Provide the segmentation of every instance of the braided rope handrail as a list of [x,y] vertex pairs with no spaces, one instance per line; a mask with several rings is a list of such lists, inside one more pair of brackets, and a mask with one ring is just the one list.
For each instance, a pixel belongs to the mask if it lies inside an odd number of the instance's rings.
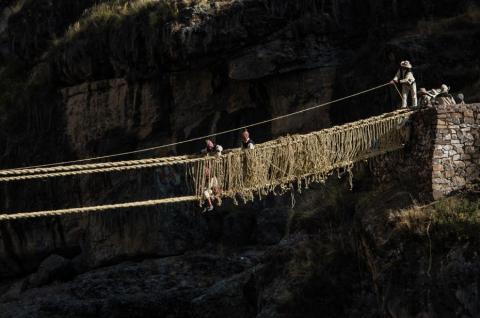
[[23,219],[27,219],[51,216],[62,216],[74,214],[82,214],[96,212],[101,212],[109,210],[139,207],[144,207],[175,203],[197,201],[199,198],[195,196],[185,196],[181,197],[177,197],[153,200],[131,202],[98,206],[94,206],[78,208],[64,209],[46,211],[30,212],[23,212],[11,214],[0,214],[0,221],[5,221]]
[[[22,181],[27,180],[90,174],[112,172],[117,172],[149,168],[156,168],[166,166],[171,166],[202,161],[209,160],[209,157],[203,156],[176,156],[174,157],[167,157],[152,159],[137,160],[80,165],[30,169],[20,170],[10,170],[0,171],[0,175],[7,175],[4,177],[0,177],[0,182]],[[403,118],[411,115],[412,111],[408,110],[398,110],[392,112],[346,124],[324,129],[307,134],[297,136],[306,136],[311,134],[326,133],[333,133],[376,124],[385,120],[390,120],[393,118]],[[256,145],[258,149],[265,149],[278,146],[280,138]],[[224,155],[232,155],[242,150],[234,149]],[[298,140],[292,142],[301,142]]]
[[[84,214],[98,212],[103,212],[111,210],[142,207],[146,207],[183,202],[193,202],[201,199],[197,196],[184,196],[180,197],[176,197],[152,200],[131,202],[105,205],[76,208],[29,212],[21,212],[10,214],[0,214],[0,222],[5,221],[9,221],[23,219],[31,219],[43,217],[62,216],[77,214]],[[327,168],[328,170],[332,170],[348,166],[357,162],[361,161],[401,149],[403,148],[403,145],[396,145],[380,151],[375,151],[363,155],[351,161],[340,162]],[[287,184],[298,180],[298,177],[292,177],[274,181],[276,182],[265,186],[278,186],[282,184]],[[319,172],[313,172],[300,176],[300,180],[306,178]],[[235,195],[235,193],[224,193],[222,197],[231,197]],[[255,188],[245,190],[255,191]]]
[[[115,154],[96,157],[61,162],[31,166],[8,169],[9,170],[25,170],[37,168],[49,167],[82,162],[86,162],[134,154],[142,153],[175,146],[205,139],[238,131],[244,129],[254,127],[279,120],[317,109],[364,94],[387,86],[392,84],[389,82],[384,84],[383,84],[355,93],[324,103],[316,105],[290,113],[265,120],[251,124],[203,136],[163,145]],[[8,171],[6,170],[0,170],[0,174],[3,171]]]
[[99,169],[80,170],[63,172],[59,172],[44,174],[39,174],[18,176],[4,177],[0,177],[0,182],[22,181],[35,179],[39,179],[80,175],[101,173],[112,172],[119,172],[131,170],[135,170],[149,168],[156,168],[166,166],[171,166],[178,165],[200,161],[205,160],[204,158],[193,158],[189,159],[185,159],[174,161],[169,161],[148,163],[143,164],[129,165]]
[[160,163],[173,162],[179,160],[183,160],[193,157],[191,156],[184,155],[182,156],[177,156],[156,158],[152,158],[136,160],[121,161],[100,163],[90,164],[76,165],[64,166],[58,166],[46,168],[22,169],[18,169],[0,170],[0,176],[24,175],[29,174],[40,174],[56,172],[76,171],[85,170],[94,170],[96,169],[107,168],[129,166],[148,164]]

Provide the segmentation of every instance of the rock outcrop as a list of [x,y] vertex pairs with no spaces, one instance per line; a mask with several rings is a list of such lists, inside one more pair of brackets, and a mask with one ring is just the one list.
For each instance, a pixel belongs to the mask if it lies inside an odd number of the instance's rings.
[[[20,11],[0,18],[0,143],[2,168],[89,157],[148,147],[236,127],[307,107],[386,82],[393,76],[399,60],[411,59],[420,86],[437,87],[444,82],[465,93],[467,102],[480,99],[477,40],[480,35],[480,10],[472,0],[382,1],[324,0],[140,1],[135,5],[113,5],[113,1],[79,1],[39,0],[1,2],[0,13],[11,4]],[[423,245],[388,245],[389,240],[370,242],[386,223],[370,227],[371,222],[385,221],[389,206],[375,207],[359,204],[361,195],[372,196],[369,174],[360,169],[354,194],[335,183],[304,193],[291,210],[292,198],[273,199],[240,208],[228,204],[211,215],[198,215],[196,207],[188,205],[109,213],[94,216],[0,224],[0,316],[132,316],[269,317],[314,316],[322,311],[329,315],[358,317],[388,315],[395,317],[459,312],[475,316],[475,284],[466,278],[478,272],[470,249],[457,243],[437,260],[439,281],[447,282],[439,288],[438,300],[414,302],[426,310],[405,309],[405,303],[420,298],[415,287],[402,295],[401,282],[391,283],[388,257],[394,258],[397,270],[407,263],[416,274],[423,269],[413,259],[423,257]],[[1,211],[37,210],[148,199],[183,194],[182,172],[170,169],[155,169],[136,174],[128,173],[4,185],[0,194]],[[286,133],[305,132],[364,117],[395,108],[398,98],[392,87],[307,114],[250,131],[258,142]],[[423,185],[401,168],[389,182],[399,185],[395,192],[378,192],[409,205],[407,197]],[[192,153],[204,145],[200,142],[147,154],[151,156]],[[238,134],[220,136],[217,141],[228,148],[238,146]],[[461,275],[453,296],[447,289],[450,275]],[[421,287],[425,278],[423,272],[408,281]],[[457,300],[443,308],[437,303],[451,296]],[[369,210],[379,214],[378,218],[365,217]],[[274,244],[266,254],[260,246]],[[410,274],[400,270],[398,280]],[[372,200],[383,201],[381,194]]]

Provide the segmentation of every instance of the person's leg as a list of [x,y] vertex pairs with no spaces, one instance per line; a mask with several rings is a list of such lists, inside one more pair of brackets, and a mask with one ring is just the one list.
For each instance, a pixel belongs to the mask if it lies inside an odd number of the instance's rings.
[[416,83],[413,83],[411,86],[412,105],[414,108],[418,106],[417,95],[417,90]]
[[204,208],[204,212],[213,210],[212,197],[212,191],[210,190],[205,190],[204,195],[205,200],[207,203],[207,207]]
[[406,108],[407,106],[407,102],[409,90],[409,86],[407,85],[402,84],[402,108]]

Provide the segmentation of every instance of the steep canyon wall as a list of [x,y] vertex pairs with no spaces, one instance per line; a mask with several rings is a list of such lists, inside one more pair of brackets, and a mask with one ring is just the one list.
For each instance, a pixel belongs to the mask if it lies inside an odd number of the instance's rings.
[[[159,4],[150,4],[125,13],[98,10],[105,1],[41,1],[26,1],[21,11],[8,17],[8,25],[0,35],[1,58],[0,75],[2,92],[0,144],[2,151],[0,161],[3,168],[89,157],[157,145],[234,127],[294,111],[389,81],[401,59],[411,59],[420,85],[437,86],[445,81],[472,100],[478,98],[479,64],[475,41],[480,35],[478,10],[474,7],[475,1],[313,1],[256,0],[252,1],[173,1],[176,6],[167,8]],[[35,270],[44,258],[53,253],[58,253],[93,267],[127,257],[146,255],[175,255],[211,240],[205,221],[198,222],[191,206],[135,213],[111,214],[84,220],[54,220],[1,226],[4,276],[21,275]],[[182,191],[176,172],[159,170],[144,173],[139,177],[133,174],[64,179],[54,181],[3,185],[0,197],[1,210],[11,211],[47,209],[152,198]],[[309,131],[395,109],[399,100],[394,89],[384,89],[313,113],[252,130],[253,139],[260,141],[283,134]],[[150,154],[159,155],[196,152],[203,145],[199,143]],[[232,133],[217,140],[226,147],[238,146],[238,135]],[[258,206],[244,211],[264,210]],[[93,255],[97,250],[106,252],[102,255]]]

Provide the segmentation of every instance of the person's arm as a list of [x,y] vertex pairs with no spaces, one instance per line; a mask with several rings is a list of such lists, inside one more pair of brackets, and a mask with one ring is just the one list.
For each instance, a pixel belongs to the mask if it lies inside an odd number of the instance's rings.
[[221,145],[216,145],[216,151],[217,155],[221,156],[220,155],[222,154],[223,148]]
[[432,89],[432,93],[433,97],[436,97],[440,94],[441,90],[439,89]]
[[249,143],[248,145],[248,149],[254,149],[255,147],[256,146],[252,143]]
[[391,82],[394,83],[399,82],[399,80],[401,73],[400,75],[400,70],[398,70],[395,76],[392,80]]
[[406,79],[400,80],[400,83],[405,84],[407,84],[412,85],[415,81],[415,79],[412,72],[408,72],[405,78]]

